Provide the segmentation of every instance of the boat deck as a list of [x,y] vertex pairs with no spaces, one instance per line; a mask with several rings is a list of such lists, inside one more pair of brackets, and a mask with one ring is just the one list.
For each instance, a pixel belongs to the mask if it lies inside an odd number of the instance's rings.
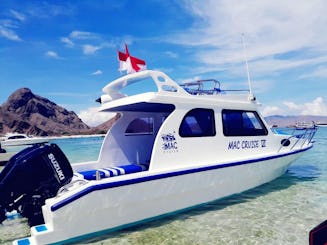
[[74,174],[77,175],[75,176],[81,177],[87,180],[96,180],[117,176],[134,173],[140,172],[148,170],[148,166],[139,164],[128,164],[130,165],[126,165],[114,167],[103,168],[91,170],[83,171]]

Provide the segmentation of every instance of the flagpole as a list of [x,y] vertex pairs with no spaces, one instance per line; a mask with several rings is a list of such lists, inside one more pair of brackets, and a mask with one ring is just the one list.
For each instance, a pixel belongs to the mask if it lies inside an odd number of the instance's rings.
[[249,89],[249,93],[252,94],[252,89],[250,76],[248,63],[246,49],[244,38],[244,33],[242,33],[242,38],[243,50],[246,67],[247,75]]

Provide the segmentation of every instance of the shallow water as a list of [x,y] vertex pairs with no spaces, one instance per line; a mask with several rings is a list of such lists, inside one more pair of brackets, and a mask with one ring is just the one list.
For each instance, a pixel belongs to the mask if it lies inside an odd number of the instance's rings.
[[[327,219],[327,155],[326,151],[327,141],[327,128],[320,128],[315,137],[316,142],[313,149],[305,153],[302,157],[292,164],[286,174],[271,182],[246,192],[223,199],[177,214],[126,229],[96,237],[79,243],[86,244],[124,244],[128,245],[145,244],[246,244],[308,244],[308,233],[316,225]],[[76,139],[57,141],[72,162],[79,162],[83,158],[82,154],[86,154],[90,160],[96,160],[102,138],[89,140],[85,139]],[[18,218],[11,220],[7,220],[0,228],[0,244],[11,244],[11,240],[29,235],[29,228],[25,219]],[[74,158],[77,154],[81,159]]]

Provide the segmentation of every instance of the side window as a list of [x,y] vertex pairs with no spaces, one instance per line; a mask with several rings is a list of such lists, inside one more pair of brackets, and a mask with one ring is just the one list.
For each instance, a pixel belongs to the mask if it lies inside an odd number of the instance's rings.
[[256,111],[252,111],[232,110],[223,110],[222,113],[223,128],[223,132],[225,136],[254,136],[267,135],[268,132],[262,121]]
[[215,124],[214,115],[214,111],[210,109],[204,109],[198,108],[190,111],[185,115],[179,128],[179,135],[182,137],[199,137],[214,136],[216,135]]
[[153,134],[154,128],[154,122],[153,118],[149,117],[144,117],[146,118],[138,118],[133,120],[128,126],[125,132],[126,135],[132,135],[149,134]]

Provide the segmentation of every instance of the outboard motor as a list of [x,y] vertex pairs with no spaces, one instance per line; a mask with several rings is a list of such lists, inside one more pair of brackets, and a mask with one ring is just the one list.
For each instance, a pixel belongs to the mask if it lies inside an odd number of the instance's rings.
[[45,200],[55,196],[60,188],[71,181],[73,174],[72,168],[68,160],[59,147],[55,144],[36,144],[23,150],[12,157],[8,162],[0,174],[0,224],[6,219],[5,213],[16,209],[22,216],[27,218],[30,226],[38,225],[44,223],[41,207],[45,204]]

